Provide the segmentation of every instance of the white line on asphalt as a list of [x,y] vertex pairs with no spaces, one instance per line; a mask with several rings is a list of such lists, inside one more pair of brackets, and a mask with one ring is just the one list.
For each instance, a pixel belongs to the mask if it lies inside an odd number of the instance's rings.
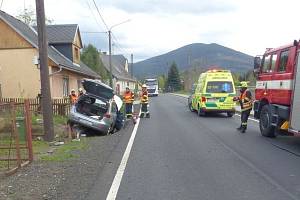
[[[258,122],[260,121],[253,118],[250,118],[248,119],[256,122]],[[237,116],[241,117],[241,115],[239,114],[234,114]]]
[[106,200],[115,200],[118,192],[123,175],[125,171],[125,170],[128,160],[133,144],[137,131],[140,122],[140,118],[138,118],[133,130],[132,134],[129,141],[123,156],[119,167],[115,176],[109,192],[107,196]]

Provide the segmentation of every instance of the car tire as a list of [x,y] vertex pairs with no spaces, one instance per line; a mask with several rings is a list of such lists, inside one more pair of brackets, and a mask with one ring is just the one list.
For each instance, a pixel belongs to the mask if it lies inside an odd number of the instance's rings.
[[235,113],[233,112],[227,112],[227,117],[233,117]]
[[259,125],[262,136],[267,137],[273,138],[276,137],[275,132],[275,128],[276,127],[272,126],[272,116],[271,107],[268,105],[264,105],[261,110],[260,115]]
[[206,115],[206,112],[201,109],[199,104],[198,109],[198,116],[201,117],[202,115],[202,117]]
[[112,134],[114,130],[113,126],[111,125],[107,131],[106,130],[106,135]]

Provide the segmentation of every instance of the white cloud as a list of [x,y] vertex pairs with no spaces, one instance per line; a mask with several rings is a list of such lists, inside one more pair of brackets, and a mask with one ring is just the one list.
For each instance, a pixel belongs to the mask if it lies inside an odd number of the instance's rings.
[[[241,0],[237,1],[231,0],[214,0],[210,1],[198,0],[167,0],[163,1],[157,0],[147,0],[131,1],[119,0],[101,1],[97,1],[100,10],[109,26],[119,23],[127,19],[131,19],[131,21],[116,27],[112,31],[117,39],[117,43],[114,49],[114,53],[125,53],[128,58],[131,52],[138,59],[143,59],[161,54],[187,44],[196,42],[205,43],[216,43],[253,55],[262,53],[266,47],[275,47],[289,43],[300,37],[300,29],[297,25],[298,13],[300,2],[296,0],[285,0],[284,2],[267,0]],[[46,12],[49,18],[54,19],[55,23],[79,23],[81,31],[104,31],[105,27],[101,21],[97,13],[91,0],[45,0]],[[101,49],[107,51],[107,34],[90,35],[82,34],[85,42],[91,42],[97,45]],[[15,15],[24,7],[23,1],[17,0],[4,0],[2,10]],[[26,0],[26,7],[31,5],[34,9],[34,0]],[[92,9],[91,11],[87,3],[87,1]]]

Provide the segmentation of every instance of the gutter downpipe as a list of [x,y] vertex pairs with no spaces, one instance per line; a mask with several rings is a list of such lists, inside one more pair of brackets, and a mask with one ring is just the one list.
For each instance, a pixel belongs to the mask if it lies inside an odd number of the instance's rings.
[[59,64],[58,67],[59,65],[59,70],[55,72],[49,74],[49,76],[52,76],[61,72],[63,67],[61,67],[63,66]]

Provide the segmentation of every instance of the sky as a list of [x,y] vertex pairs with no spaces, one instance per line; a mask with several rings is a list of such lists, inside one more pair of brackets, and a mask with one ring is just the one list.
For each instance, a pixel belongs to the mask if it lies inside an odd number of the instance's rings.
[[[276,47],[290,43],[295,39],[300,39],[300,26],[298,25],[300,2],[299,0],[287,0],[283,1],[265,0],[95,0],[101,15],[104,19],[106,25],[105,26],[99,15],[92,0],[45,0],[45,4],[46,16],[54,21],[53,24],[79,24],[82,38],[84,44],[92,44],[102,51],[108,51],[108,36],[105,32],[112,27],[113,38],[113,54],[123,54],[129,59],[131,52],[134,56],[134,62],[139,61],[168,52],[177,48],[193,43],[216,43],[253,56],[263,54],[266,48]],[[30,9],[35,9],[35,0],[3,0],[2,6],[1,10],[15,16],[25,8]],[[87,32],[103,32],[101,33],[85,33]],[[128,22],[121,23],[128,20]]]

